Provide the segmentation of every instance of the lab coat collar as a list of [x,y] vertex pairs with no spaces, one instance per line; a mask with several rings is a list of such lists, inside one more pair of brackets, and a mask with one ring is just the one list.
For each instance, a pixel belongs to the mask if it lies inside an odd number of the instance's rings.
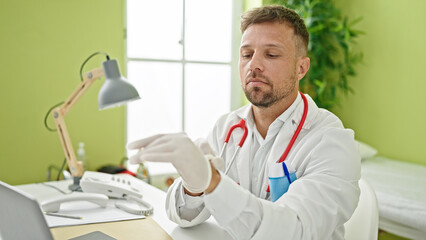
[[252,104],[248,104],[236,110],[235,112],[238,117],[243,119],[247,121],[248,118],[250,117],[252,120]]
[[284,123],[290,119],[293,120],[294,117],[292,117],[295,110],[301,105],[303,106],[303,102],[301,97],[299,93],[298,93],[296,98],[294,102],[292,103],[288,109],[284,111],[281,115],[276,118]]
[[[290,118],[292,122],[297,128],[302,118],[304,110],[304,105],[302,97],[298,94],[296,99],[290,107],[277,118],[278,119],[284,122],[288,121]],[[318,108],[316,104],[313,100],[308,94],[304,94],[307,99],[308,105],[308,113],[305,121],[302,127],[304,129],[309,129],[312,125],[313,121],[318,113]]]
[[[314,120],[318,114],[319,110],[318,106],[316,104],[313,100],[308,94],[304,94],[307,99],[308,103],[308,113],[305,121],[302,127],[304,129],[310,129],[310,128],[314,122]],[[298,96],[300,99],[300,103],[295,110],[295,112],[292,116],[292,120],[294,124],[294,125],[298,126],[302,118],[304,110],[304,106],[303,101],[301,98],[300,93]]]
[[254,121],[252,108],[252,104],[248,104],[236,110],[235,112],[239,119],[243,119],[247,122],[246,123],[247,128],[252,129],[253,129],[254,125]]

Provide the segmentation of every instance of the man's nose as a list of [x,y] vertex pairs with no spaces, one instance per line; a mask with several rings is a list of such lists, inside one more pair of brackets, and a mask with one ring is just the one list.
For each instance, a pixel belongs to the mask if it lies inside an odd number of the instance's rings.
[[258,71],[262,72],[264,69],[263,63],[261,57],[256,54],[255,53],[250,61],[249,66],[249,70],[254,72]]

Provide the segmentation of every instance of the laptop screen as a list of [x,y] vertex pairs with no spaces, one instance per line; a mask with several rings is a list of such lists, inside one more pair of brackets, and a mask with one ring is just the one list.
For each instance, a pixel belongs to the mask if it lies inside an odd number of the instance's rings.
[[19,239],[35,239],[46,240],[53,239],[40,207],[35,198],[20,190],[1,181],[0,182],[0,240]]

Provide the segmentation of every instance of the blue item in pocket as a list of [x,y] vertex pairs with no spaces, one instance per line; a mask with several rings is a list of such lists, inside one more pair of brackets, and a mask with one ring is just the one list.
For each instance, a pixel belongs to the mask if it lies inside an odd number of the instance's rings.
[[282,161],[282,165],[284,172],[284,176],[280,177],[269,177],[270,187],[270,191],[271,201],[274,202],[279,199],[282,195],[288,191],[289,185],[297,179],[296,172],[294,172],[290,174],[288,171],[286,164]]

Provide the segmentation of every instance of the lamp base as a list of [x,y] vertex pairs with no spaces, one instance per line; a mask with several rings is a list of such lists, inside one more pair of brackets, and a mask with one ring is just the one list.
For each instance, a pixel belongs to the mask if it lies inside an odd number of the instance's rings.
[[73,180],[73,184],[69,185],[69,189],[72,191],[75,191],[82,192],[81,186],[80,185],[80,181],[82,177],[75,177],[74,175]]

